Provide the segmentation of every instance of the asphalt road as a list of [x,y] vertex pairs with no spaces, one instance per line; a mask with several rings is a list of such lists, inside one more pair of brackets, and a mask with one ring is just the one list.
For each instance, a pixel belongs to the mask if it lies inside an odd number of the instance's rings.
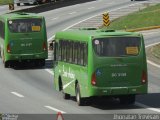
[[15,4],[14,6],[15,10],[11,11],[10,9],[9,11],[9,5],[0,5],[0,14],[2,14],[6,13],[11,12],[22,9],[34,7],[34,5],[27,5],[29,6],[24,5],[18,6]]
[[[51,67],[50,65],[51,61],[47,61],[49,64],[44,68],[33,68],[29,66],[22,68],[10,68],[4,69],[2,62],[0,59],[0,113],[5,113],[28,114],[56,114],[59,110],[63,113],[72,114],[104,114],[100,116],[95,116],[91,119],[96,119],[100,118],[102,119],[106,119],[106,114],[116,114],[121,113],[123,114],[128,113],[132,114],[141,113],[160,113],[160,93],[159,95],[160,90],[159,85],[160,87],[159,79],[160,81],[159,72],[159,68],[153,66],[148,63],[149,87],[149,95],[143,95],[137,96],[136,104],[131,106],[125,106],[119,105],[116,101],[100,99],[95,102],[90,106],[84,106],[78,107],[73,97],[71,100],[63,100],[61,93],[58,92],[53,89],[53,76],[51,71]],[[98,0],[93,2],[82,4],[72,6],[58,9],[40,14],[45,16],[47,25],[48,38],[52,37],[56,31],[63,30],[68,27],[78,22],[87,18],[95,15],[107,10],[112,10],[121,7],[136,3],[137,2],[130,2],[130,0]],[[160,41],[160,34],[149,34],[145,36],[145,40],[146,46]],[[84,115],[80,117],[74,116],[74,119],[92,118]]]

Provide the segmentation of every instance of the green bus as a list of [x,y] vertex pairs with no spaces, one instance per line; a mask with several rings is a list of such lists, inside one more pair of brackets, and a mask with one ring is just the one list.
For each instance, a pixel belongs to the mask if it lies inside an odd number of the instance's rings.
[[148,82],[147,67],[145,49],[144,41],[143,36],[139,33],[125,32],[110,30],[102,30],[78,29],[76,30],[70,30],[61,32],[57,32],[55,36],[54,47],[54,53],[55,61],[53,70],[54,72],[54,88],[59,91],[62,91],[64,99],[68,99],[72,96],[76,96],[76,100],[79,106],[85,103],[86,98],[93,98],[99,96],[113,97],[118,98],[120,103],[127,104],[135,104],[135,98],[137,94],[146,94],[148,90]]
[[49,58],[48,57],[47,35],[46,32],[45,20],[43,16],[40,16],[36,14],[30,13],[17,12],[13,13],[10,13],[4,14],[0,16],[0,51],[1,55],[4,65],[4,67],[8,67],[18,62],[32,62],[36,65],[44,66],[45,64],[45,59]]

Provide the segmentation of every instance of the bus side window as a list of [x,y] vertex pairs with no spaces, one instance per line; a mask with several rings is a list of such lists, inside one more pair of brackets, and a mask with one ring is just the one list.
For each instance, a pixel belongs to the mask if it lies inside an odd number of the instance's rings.
[[62,41],[62,61],[66,61],[66,41]]
[[83,47],[83,52],[84,52],[83,57],[84,61],[83,59],[83,65],[86,66],[87,65],[88,57],[88,48],[86,42]]
[[78,49],[77,48],[78,46],[76,42],[74,42],[74,51],[73,49],[74,53],[74,58],[73,62],[76,64],[77,64],[77,60],[78,58],[77,53]]
[[57,61],[58,59],[58,51],[59,53],[58,48],[58,43],[56,42],[53,43],[54,49],[54,61]]
[[5,35],[5,29],[4,24],[1,20],[0,23],[0,37],[4,39]]
[[66,61],[69,62],[70,62],[70,43],[71,42],[67,41],[66,46]]
[[78,43],[78,54],[77,52],[78,56],[78,64],[81,65],[81,43]]
[[73,54],[73,42],[70,42],[69,53],[69,62],[72,63],[73,61],[73,56],[72,58]]
[[81,43],[80,46],[80,64],[83,65],[84,63],[84,43]]
[[62,41],[59,41],[59,50],[58,48],[59,53],[58,51],[59,55],[58,60],[61,61],[62,59]]

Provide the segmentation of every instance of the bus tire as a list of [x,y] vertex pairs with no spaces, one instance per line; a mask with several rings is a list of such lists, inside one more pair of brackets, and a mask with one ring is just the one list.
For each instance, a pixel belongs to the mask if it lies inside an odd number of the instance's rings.
[[45,59],[41,59],[43,60],[40,60],[40,64],[42,67],[45,66]]
[[63,90],[63,85],[61,79],[61,77],[59,77],[59,91],[61,91],[64,99],[70,99],[70,94],[65,93]]
[[70,99],[70,94],[64,93],[62,89],[63,98],[67,100]]
[[20,3],[17,3],[17,6],[20,6]]
[[125,104],[129,105],[130,104],[134,104],[135,102],[135,95],[128,95],[126,96],[121,96],[120,98],[120,102],[121,104]]
[[84,103],[84,102],[83,98],[81,98],[80,88],[78,82],[76,85],[76,91],[75,89],[76,93],[76,99],[78,106],[82,106]]
[[34,2],[33,5],[38,5],[38,2]]
[[5,61],[7,62],[4,62],[4,68],[8,68],[9,66],[9,61]]

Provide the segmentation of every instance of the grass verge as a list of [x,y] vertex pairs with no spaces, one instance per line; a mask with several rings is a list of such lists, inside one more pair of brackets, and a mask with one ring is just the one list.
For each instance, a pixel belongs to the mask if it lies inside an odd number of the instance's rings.
[[153,26],[160,26],[160,4],[156,4],[158,5],[150,6],[142,10],[140,10],[137,12],[132,13],[126,16],[125,16],[118,18],[111,22],[110,26],[107,28],[110,29],[122,30],[125,29],[132,29],[141,28]]

